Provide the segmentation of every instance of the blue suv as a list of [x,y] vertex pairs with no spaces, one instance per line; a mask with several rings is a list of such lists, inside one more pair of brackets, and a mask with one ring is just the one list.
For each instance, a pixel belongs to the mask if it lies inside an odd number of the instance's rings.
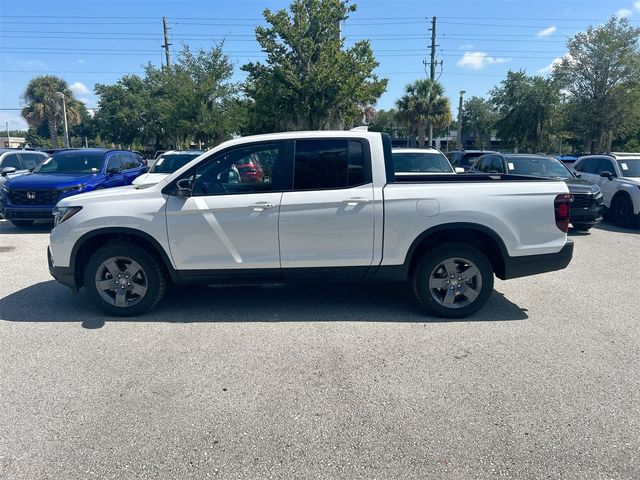
[[148,170],[135,153],[124,150],[90,149],[60,150],[43,162],[31,173],[9,179],[4,185],[0,194],[0,213],[18,227],[30,226],[35,220],[53,220],[52,211],[58,201],[69,196],[101,189],[130,185],[135,178]]

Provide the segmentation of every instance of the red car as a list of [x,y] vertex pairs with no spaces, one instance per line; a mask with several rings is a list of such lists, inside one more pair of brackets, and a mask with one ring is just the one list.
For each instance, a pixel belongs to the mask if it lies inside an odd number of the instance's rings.
[[258,159],[251,156],[248,156],[234,163],[237,168],[240,175],[241,183],[260,182],[264,181],[264,170]]

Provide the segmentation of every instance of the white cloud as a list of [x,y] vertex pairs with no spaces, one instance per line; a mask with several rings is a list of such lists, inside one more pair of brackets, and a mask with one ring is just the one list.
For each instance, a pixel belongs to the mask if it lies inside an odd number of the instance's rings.
[[640,12],[640,0],[636,0],[638,1],[635,1],[633,5],[636,10],[636,11]]
[[76,96],[89,94],[89,90],[87,86],[81,82],[75,82],[69,86],[69,88]]
[[540,37],[544,37],[549,36],[556,32],[557,28],[556,26],[551,26],[547,28],[539,31],[536,35]]
[[633,13],[634,12],[630,9],[626,8],[622,8],[618,10],[617,10],[614,15],[620,18],[626,18],[632,15]]
[[83,59],[79,59],[78,58],[77,63],[81,64],[85,63],[85,60]]
[[560,57],[556,57],[550,64],[538,70],[537,73],[542,74],[547,74],[552,72],[554,67],[559,64],[562,60]]
[[[9,122],[9,130],[27,130],[28,128],[27,122],[24,119],[18,112],[6,111],[0,111],[0,132],[6,129],[6,122]],[[6,137],[6,132],[4,134]]]
[[500,64],[508,62],[511,59],[503,58],[499,58],[488,56],[486,52],[477,51],[473,52],[466,51],[463,56],[456,64],[458,66],[462,68],[467,68],[473,70],[479,70],[489,65]]
[[542,74],[547,74],[552,72],[554,68],[555,67],[561,63],[563,59],[568,59],[566,60],[572,61],[573,59],[571,55],[567,54],[566,54],[562,56],[564,57],[558,57],[554,58],[552,62],[548,65],[538,70],[537,73]]

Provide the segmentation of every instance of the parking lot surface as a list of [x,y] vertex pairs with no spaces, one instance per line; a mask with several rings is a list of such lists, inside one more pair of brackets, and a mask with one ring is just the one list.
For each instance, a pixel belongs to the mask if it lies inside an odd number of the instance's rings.
[[139,319],[113,319],[99,314],[83,293],[75,296],[48,275],[46,259],[47,227],[37,226],[24,232],[0,220],[0,479],[138,478],[142,479],[227,478],[640,478],[640,230],[622,230],[604,223],[585,235],[571,235],[576,243],[574,260],[567,270],[495,284],[496,291],[485,308],[469,319],[449,321],[424,316],[406,285],[239,286],[172,289],[158,307]]

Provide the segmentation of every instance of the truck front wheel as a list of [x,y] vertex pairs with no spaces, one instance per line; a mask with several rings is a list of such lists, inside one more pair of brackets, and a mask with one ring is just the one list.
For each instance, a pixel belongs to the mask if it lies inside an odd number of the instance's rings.
[[112,243],[101,248],[92,255],[87,262],[84,274],[84,285],[90,298],[97,306],[110,315],[126,317],[139,315],[155,306],[163,296],[167,286],[167,276],[158,261],[151,255],[141,248],[125,243]]
[[477,249],[464,243],[449,243],[434,247],[426,252],[417,265],[413,272],[412,283],[414,293],[424,308],[430,313],[438,317],[457,318],[465,317],[478,311],[487,301],[493,290],[494,279],[492,266],[486,256]]

